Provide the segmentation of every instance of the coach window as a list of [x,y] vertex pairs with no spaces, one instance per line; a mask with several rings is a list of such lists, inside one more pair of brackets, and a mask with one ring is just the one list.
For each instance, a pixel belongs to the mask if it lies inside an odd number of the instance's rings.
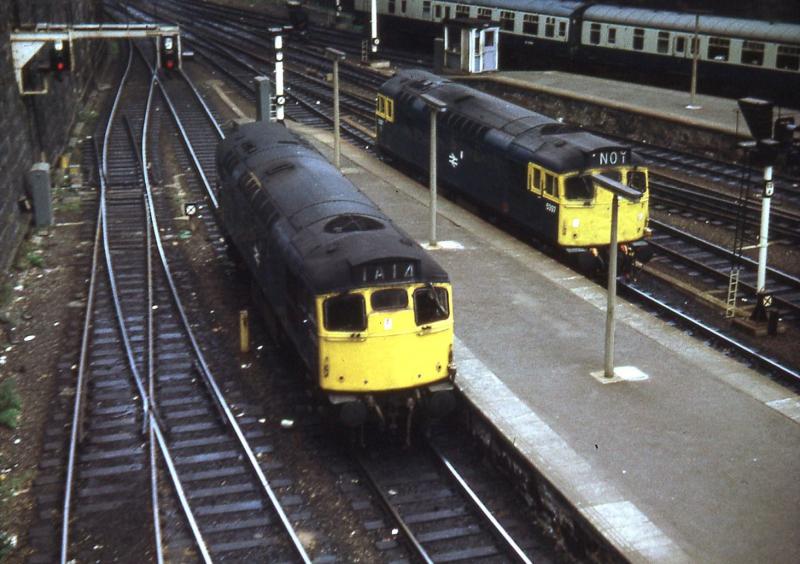
[[366,329],[367,323],[366,319],[365,302],[363,296],[359,294],[345,294],[326,299],[324,303],[324,324],[326,329],[330,331],[362,331]]
[[682,36],[675,37],[675,52],[678,54],[684,54],[686,47],[686,38]]
[[763,64],[764,56],[764,44],[759,42],[744,41],[742,49],[741,62],[745,64],[760,66]]
[[569,200],[592,200],[594,197],[594,185],[590,178],[585,176],[573,176],[565,179],[565,198]]
[[501,29],[509,31],[514,31],[515,21],[515,13],[508,11],[500,11],[500,19]]
[[669,49],[669,39],[670,35],[669,32],[660,31],[658,32],[657,45],[657,52],[664,54],[668,53]]
[[608,33],[608,44],[612,45],[616,44],[616,28],[612,27],[609,27],[607,31]]
[[480,19],[491,20],[492,18],[492,10],[488,8],[478,8],[477,13],[477,18]]
[[538,35],[539,19],[538,15],[524,14],[523,17],[523,33],[531,35]]
[[559,21],[558,32],[559,37],[565,37],[566,35],[566,22],[564,21]]
[[644,47],[644,38],[645,30],[641,28],[635,28],[633,38],[633,50],[642,50]]
[[791,70],[795,71],[800,70],[800,47],[795,47],[783,45],[778,45],[777,52],[776,66],[778,69]]
[[381,311],[403,309],[408,308],[408,295],[405,289],[396,289],[390,289],[380,290],[373,292],[370,299],[371,307],[373,311]]
[[600,44],[600,38],[601,28],[600,24],[596,23],[592,23],[590,29],[590,36],[589,40],[591,44],[596,45]]
[[554,198],[557,198],[558,191],[557,188],[557,179],[555,175],[547,173],[544,173],[544,193]]
[[438,4],[434,6],[434,15],[436,19],[441,19],[442,15],[442,6]]
[[394,14],[396,9],[396,4],[395,0],[389,0],[388,3],[388,11],[390,14]]
[[423,3],[422,7],[423,15],[429,15],[431,10],[431,1],[429,0],[424,0]]
[[555,36],[555,18],[551,17],[546,17],[545,22],[545,36],[551,38]]
[[720,61],[728,61],[729,57],[729,53],[730,43],[729,39],[714,37],[710,37],[707,52],[707,57],[709,60]]
[[414,291],[414,308],[416,324],[419,326],[446,319],[449,317],[448,293],[446,289],[429,285]]
[[401,12],[405,13],[407,8],[407,0],[401,0]]
[[456,8],[456,17],[469,17],[469,10],[470,10],[469,6],[465,5],[457,5]]

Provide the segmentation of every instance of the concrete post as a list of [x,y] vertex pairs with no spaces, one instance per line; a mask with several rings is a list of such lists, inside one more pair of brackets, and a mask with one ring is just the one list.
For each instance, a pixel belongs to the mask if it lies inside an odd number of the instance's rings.
[[34,223],[36,227],[41,227],[51,225],[53,221],[51,194],[50,165],[45,162],[40,162],[32,165],[31,169],[27,174],[27,180],[33,205],[34,219]]
[[606,327],[605,358],[604,376],[607,378],[613,378],[614,374],[614,350],[615,316],[616,285],[617,267],[618,227],[618,197],[615,193],[612,199],[611,222],[611,233],[609,247],[607,312]]

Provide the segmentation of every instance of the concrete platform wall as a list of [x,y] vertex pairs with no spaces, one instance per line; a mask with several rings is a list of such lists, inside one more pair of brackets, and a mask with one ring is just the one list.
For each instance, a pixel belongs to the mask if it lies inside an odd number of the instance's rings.
[[549,93],[518,89],[505,84],[498,85],[488,81],[480,81],[480,89],[506,99],[537,112],[555,118],[563,118],[565,122],[580,125],[590,130],[642,141],[684,152],[701,154],[709,158],[735,161],[738,155],[736,143],[748,137],[746,127],[742,121],[742,133],[741,137],[695,126],[680,124],[667,119],[660,119],[634,112],[605,106]]
[[25,194],[25,174],[33,162],[43,159],[52,165],[56,163],[66,143],[68,132],[78,112],[85,92],[90,85],[100,50],[86,42],[76,44],[76,68],[61,82],[51,81],[49,95],[20,97],[15,80],[9,34],[18,24],[80,22],[97,22],[101,7],[101,0],[1,0],[0,5],[0,278],[4,274],[14,255],[30,221],[30,214],[20,212],[19,201]]

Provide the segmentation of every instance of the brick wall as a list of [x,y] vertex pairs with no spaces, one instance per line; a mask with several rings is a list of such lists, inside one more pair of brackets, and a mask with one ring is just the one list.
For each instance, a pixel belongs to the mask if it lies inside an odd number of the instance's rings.
[[83,95],[90,84],[95,63],[90,54],[98,52],[88,42],[77,42],[75,54],[76,66],[61,82],[50,80],[50,91],[47,95],[23,97],[19,95],[14,74],[9,34],[16,25],[43,22],[61,23],[97,21],[100,0],[0,0],[0,277],[4,274],[30,221],[30,215],[21,213],[18,203],[24,192],[24,176],[31,165],[42,157],[53,166],[66,144],[70,128],[77,113]]

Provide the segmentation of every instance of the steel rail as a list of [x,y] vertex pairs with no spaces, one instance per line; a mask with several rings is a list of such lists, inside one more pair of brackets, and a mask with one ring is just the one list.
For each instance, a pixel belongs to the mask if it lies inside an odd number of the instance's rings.
[[[168,447],[163,439],[163,435],[157,419],[153,415],[150,419],[150,427],[155,433],[177,495],[188,521],[196,543],[205,563],[212,563],[208,549],[185,494],[178,474],[174,466]],[[152,74],[145,110],[142,132],[142,152],[144,152],[150,112],[156,81],[156,75]],[[153,203],[149,193],[149,182],[145,181],[145,187],[148,192],[145,194],[146,212],[151,219],[149,233],[154,233],[156,243],[160,246],[160,237],[157,223],[151,220],[154,216]],[[137,151],[137,145],[130,123],[126,120],[127,127],[143,178],[148,178],[147,170]],[[146,395],[149,404],[150,397]]]
[[[150,105],[155,84],[158,83],[164,93],[158,78],[154,73],[143,128],[140,161],[147,197],[150,203],[150,213],[155,243],[176,310],[182,322],[198,363],[205,375],[213,394],[222,407],[226,418],[260,483],[291,540],[296,552],[305,563],[310,564],[311,560],[262,470],[256,457],[235,417],[231,411],[207,363],[190,323],[184,308],[168,262],[160,236],[152,195],[152,189],[146,165],[147,139]],[[188,137],[183,137],[183,143],[191,146]],[[182,136],[186,133],[181,130]]]
[[669,314],[685,324],[709,337],[711,337],[732,348],[735,352],[755,361],[763,367],[796,384],[800,382],[800,373],[782,364],[759,353],[755,350],[723,334],[717,330],[653,297],[626,282],[619,280],[618,287],[629,293],[646,304],[656,309]]
[[189,139],[185,129],[166,89],[154,68],[137,46],[137,50],[155,78],[163,97],[178,128],[185,147],[190,156],[210,200],[214,210],[217,210],[219,206],[216,196]]
[[[674,237],[683,239],[703,248],[726,257],[732,260],[736,258],[733,252],[725,248],[680,230],[655,219],[650,218],[649,223],[655,225],[658,229],[663,231]],[[777,269],[767,266],[767,273],[774,278],[782,283],[800,287],[800,279],[792,275]],[[745,256],[742,256],[737,259],[751,267],[756,267],[758,262]]]
[[391,516],[413,549],[417,558],[427,564],[434,564],[433,560],[408,526],[405,521],[390,501],[379,485],[375,477],[369,469],[361,454],[356,454],[355,457],[367,479],[368,484],[379,500],[385,509]]
[[458,484],[462,492],[469,500],[473,507],[490,527],[492,532],[495,537],[501,539],[506,545],[510,554],[517,562],[521,562],[525,564],[532,564],[532,560],[528,557],[516,542],[494,516],[442,452],[432,443],[428,442],[429,447],[454,481]]
[[181,68],[180,70],[180,74],[190,88],[199,104],[200,104],[209,120],[215,129],[220,139],[223,140],[226,138],[223,131],[214,117],[206,102],[189,77]]
[[[154,299],[152,257],[152,241],[151,226],[147,199],[143,197],[145,209],[146,230],[146,273],[147,281],[146,326],[147,376],[150,401],[155,403],[155,390],[154,341],[154,318],[153,311]],[[153,513],[154,530],[156,538],[156,552],[158,564],[164,564],[158,492],[158,479],[155,434],[153,425],[149,425],[148,431],[151,477],[151,502]]]
[[[78,373],[76,385],[76,393],[70,439],[65,486],[65,494],[62,512],[62,523],[60,557],[61,564],[66,564],[68,558],[69,526],[75,465],[77,450],[77,443],[83,439],[82,425],[83,415],[83,393],[85,385],[90,333],[92,322],[100,243],[103,221],[102,209],[98,208],[95,239],[89,289],[85,314]],[[130,50],[127,65],[119,84],[106,129],[107,137],[123,89],[132,65],[132,50]],[[104,142],[102,156],[99,150],[96,139],[93,144],[98,160],[98,164],[102,164],[107,153],[107,148]],[[99,166],[101,176],[106,173],[106,168]]]
[[86,382],[86,368],[88,360],[88,346],[92,324],[98,265],[101,231],[101,216],[98,208],[90,281],[86,306],[78,372],[75,391],[75,400],[70,438],[65,487],[64,501],[62,514],[61,553],[60,560],[61,564],[66,564],[68,558],[69,524],[77,445],[82,439],[82,429],[84,401],[84,390]]

